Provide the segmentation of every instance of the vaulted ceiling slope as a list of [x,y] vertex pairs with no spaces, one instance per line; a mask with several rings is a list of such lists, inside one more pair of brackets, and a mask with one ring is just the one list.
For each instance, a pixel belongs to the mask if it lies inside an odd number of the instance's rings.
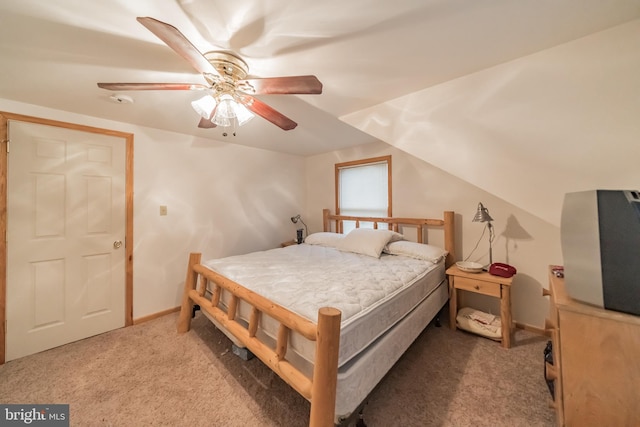
[[637,163],[640,150],[640,19],[413,93],[342,117],[346,122],[357,128],[427,161],[559,227],[564,193],[596,189],[639,189],[640,173]]
[[[640,16],[639,0],[571,0],[551,1],[529,0],[491,0],[473,3],[466,0],[420,0],[385,2],[378,0],[274,1],[226,0],[115,0],[91,2],[74,0],[3,0],[0,4],[0,57],[3,63],[0,78],[0,98],[193,135],[306,156],[374,141],[374,137],[337,119],[396,98],[421,91],[624,23]],[[234,51],[245,59],[253,76],[263,77],[314,74],[324,83],[323,95],[271,96],[260,98],[299,123],[295,130],[286,132],[263,120],[253,120],[233,136],[224,137],[220,129],[197,129],[198,118],[188,104],[201,95],[195,92],[128,92],[134,104],[117,104],[109,98],[114,94],[97,87],[96,82],[204,82],[191,66],[135,20],[139,16],[150,16],[177,27],[201,52],[223,49]]]

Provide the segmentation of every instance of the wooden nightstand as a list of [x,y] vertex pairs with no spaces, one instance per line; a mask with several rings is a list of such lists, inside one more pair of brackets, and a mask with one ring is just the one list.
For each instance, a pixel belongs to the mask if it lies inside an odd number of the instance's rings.
[[500,311],[502,334],[502,347],[506,348],[510,348],[511,342],[511,323],[512,323],[510,290],[513,277],[507,278],[492,275],[487,272],[475,273],[471,273],[463,272],[454,265],[445,272],[449,276],[450,312],[450,326],[453,330],[457,329],[456,319],[458,307],[458,291],[459,289],[495,297],[500,299]]

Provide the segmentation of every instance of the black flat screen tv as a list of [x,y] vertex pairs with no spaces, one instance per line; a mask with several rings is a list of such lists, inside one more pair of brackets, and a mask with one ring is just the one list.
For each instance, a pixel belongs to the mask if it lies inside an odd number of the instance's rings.
[[636,315],[640,315],[640,192],[631,190],[593,190],[565,194],[561,217],[561,240],[566,290],[573,299],[607,309]]

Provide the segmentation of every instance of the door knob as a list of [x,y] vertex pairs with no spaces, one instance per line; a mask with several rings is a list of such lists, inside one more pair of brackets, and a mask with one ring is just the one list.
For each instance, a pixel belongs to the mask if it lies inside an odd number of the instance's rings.
[[114,241],[113,246],[115,249],[119,249],[122,245],[122,241],[121,241],[117,240],[119,241]]

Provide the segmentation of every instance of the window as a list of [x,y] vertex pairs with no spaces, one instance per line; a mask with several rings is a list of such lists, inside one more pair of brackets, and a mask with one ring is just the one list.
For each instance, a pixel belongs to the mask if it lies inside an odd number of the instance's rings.
[[[336,213],[342,215],[377,217],[388,217],[392,216],[391,197],[391,156],[381,157],[335,164],[336,192]],[[344,222],[342,231],[346,233],[356,227],[354,222]],[[371,227],[374,225],[361,223],[361,227]]]

